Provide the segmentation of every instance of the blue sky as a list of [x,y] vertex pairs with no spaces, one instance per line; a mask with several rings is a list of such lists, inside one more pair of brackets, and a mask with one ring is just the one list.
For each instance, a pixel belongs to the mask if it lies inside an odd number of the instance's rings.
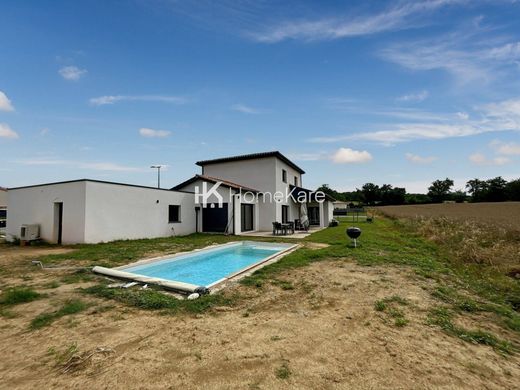
[[325,182],[339,190],[351,190],[367,182],[405,186],[409,191],[424,191],[432,180],[449,176],[461,189],[467,179],[501,176],[511,179],[520,175],[520,2],[502,0],[353,1],[345,2],[195,1],[141,0],[117,1],[10,1],[0,3],[0,186],[14,186],[79,178],[92,178],[154,186],[156,178],[151,164],[164,164],[163,186],[172,186],[198,172],[196,160],[278,149],[307,171],[303,184],[311,189]]

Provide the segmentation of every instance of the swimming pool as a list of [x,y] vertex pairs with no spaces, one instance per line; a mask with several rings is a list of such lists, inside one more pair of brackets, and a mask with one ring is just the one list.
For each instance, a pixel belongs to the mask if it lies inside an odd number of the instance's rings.
[[[289,251],[297,246],[292,244],[243,241],[217,246],[182,254],[171,256],[146,260],[114,269],[106,269],[102,267],[95,267],[93,271],[108,275],[118,277],[116,274],[126,279],[141,280],[151,283],[158,281],[169,281],[185,287],[187,292],[209,288],[258,266],[285,252]],[[103,270],[112,270],[112,275],[106,272]],[[166,283],[156,283],[167,287]]]

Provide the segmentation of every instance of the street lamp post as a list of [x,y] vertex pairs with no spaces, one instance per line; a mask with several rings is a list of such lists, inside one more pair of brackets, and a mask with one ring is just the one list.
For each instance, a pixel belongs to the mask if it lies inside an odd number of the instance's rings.
[[153,169],[157,169],[157,188],[160,188],[160,170],[162,166],[160,165],[153,165],[149,167]]

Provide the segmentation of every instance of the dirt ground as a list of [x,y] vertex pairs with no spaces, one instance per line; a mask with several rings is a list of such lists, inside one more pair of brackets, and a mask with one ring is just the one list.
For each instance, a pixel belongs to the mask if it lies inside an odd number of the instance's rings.
[[[85,284],[65,284],[55,289],[43,290],[50,298],[14,306],[15,318],[0,318],[0,388],[76,388],[111,389],[115,388],[256,389],[298,388],[305,389],[453,388],[490,389],[518,388],[520,381],[520,359],[519,355],[504,356],[488,346],[471,344],[445,334],[439,329],[426,325],[427,310],[439,302],[433,302],[429,291],[431,282],[418,276],[408,269],[390,266],[378,267],[362,267],[345,259],[337,261],[324,261],[281,274],[279,279],[292,280],[295,289],[284,290],[274,285],[266,285],[261,289],[236,285],[229,287],[228,293],[238,292],[247,297],[236,306],[218,308],[206,314],[173,316],[140,310],[97,298],[84,298],[93,304],[87,311],[60,319],[48,327],[29,332],[28,324],[37,314],[50,309],[51,302],[78,295],[75,289]],[[2,280],[19,283],[20,276],[5,275],[6,267],[15,267],[32,286],[38,286],[57,278],[57,271],[42,270],[27,264],[36,253],[55,249],[15,249],[1,253]],[[74,342],[80,352],[104,348],[105,353],[96,353],[78,370],[64,373],[56,358],[56,352],[64,351]],[[396,295],[408,299],[409,305],[401,307],[410,323],[397,328],[387,314],[374,310],[374,301]],[[500,328],[489,328],[496,334],[518,341],[518,337]],[[477,314],[465,316],[464,326],[477,327]]]
[[457,203],[435,204],[416,205],[386,206],[375,208],[390,216],[402,218],[400,217],[446,217],[464,220],[470,219],[485,223],[494,223],[520,230],[520,202],[508,202],[488,203],[484,202],[482,203]]

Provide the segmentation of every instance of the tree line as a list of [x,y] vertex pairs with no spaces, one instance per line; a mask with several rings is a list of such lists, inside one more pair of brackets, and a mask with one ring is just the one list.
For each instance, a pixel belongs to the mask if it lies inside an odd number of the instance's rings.
[[339,201],[352,202],[353,204],[376,205],[391,205],[414,204],[439,203],[450,201],[459,203],[466,202],[490,202],[513,201],[520,201],[520,179],[508,181],[499,176],[488,180],[472,179],[467,182],[464,190],[453,190],[454,181],[449,178],[436,180],[432,182],[428,189],[427,194],[409,193],[402,187],[394,187],[389,184],[384,184],[380,186],[373,183],[367,183],[353,191],[340,192],[333,189],[328,185],[324,184],[317,189],[322,191]]

